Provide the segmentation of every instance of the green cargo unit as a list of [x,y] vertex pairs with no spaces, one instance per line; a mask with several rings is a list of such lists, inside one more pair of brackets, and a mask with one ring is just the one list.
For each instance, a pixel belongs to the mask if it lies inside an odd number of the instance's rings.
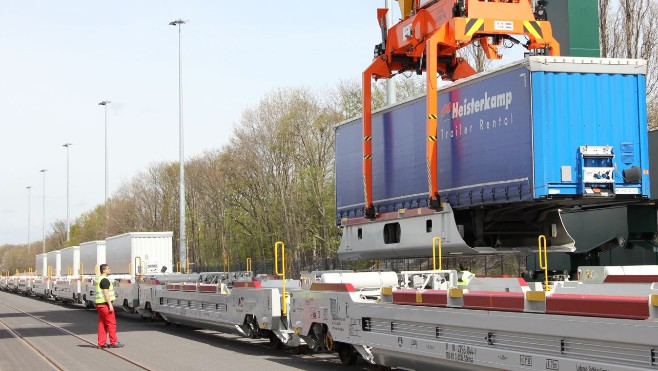
[[553,35],[560,44],[561,55],[566,56],[589,57],[600,57],[599,34],[599,23],[598,4],[597,0],[549,0],[546,7],[548,19],[551,23],[553,31]]

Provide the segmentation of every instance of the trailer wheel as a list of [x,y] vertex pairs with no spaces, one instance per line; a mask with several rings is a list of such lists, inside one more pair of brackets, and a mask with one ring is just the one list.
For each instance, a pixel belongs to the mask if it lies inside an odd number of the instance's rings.
[[259,328],[258,327],[254,321],[250,321],[248,324],[248,334],[250,338],[255,339],[260,338],[259,332]]
[[271,331],[269,331],[269,343],[270,349],[274,350],[281,349],[282,347],[282,343],[275,333]]
[[309,349],[308,345],[298,345],[294,350],[294,354],[299,355],[303,355],[308,353]]
[[336,342],[335,347],[337,353],[340,360],[343,365],[351,365],[355,364],[358,358],[358,353],[351,344]]
[[259,328],[253,315],[247,315],[245,318],[244,325],[246,329],[245,333],[246,333],[247,337],[254,339],[260,338]]

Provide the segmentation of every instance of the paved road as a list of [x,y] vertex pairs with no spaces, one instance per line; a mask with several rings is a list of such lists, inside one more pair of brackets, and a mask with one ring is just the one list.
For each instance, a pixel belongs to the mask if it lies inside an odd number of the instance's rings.
[[[112,350],[152,370],[206,370],[210,369],[263,371],[288,370],[334,370],[338,368],[349,370],[373,370],[362,359],[354,366],[342,366],[335,355],[321,354],[297,355],[289,351],[268,349],[266,340],[253,340],[207,330],[198,330],[188,327],[167,326],[161,322],[148,322],[127,314],[120,314],[117,319],[119,340],[127,346],[121,349]],[[86,370],[91,369],[116,370],[137,369],[104,351],[7,307],[3,302],[57,325],[93,343],[96,341],[96,312],[79,307],[60,304],[49,300],[41,300],[0,291],[0,320],[34,344],[66,370]],[[52,367],[0,323],[0,370],[31,369],[48,369]]]

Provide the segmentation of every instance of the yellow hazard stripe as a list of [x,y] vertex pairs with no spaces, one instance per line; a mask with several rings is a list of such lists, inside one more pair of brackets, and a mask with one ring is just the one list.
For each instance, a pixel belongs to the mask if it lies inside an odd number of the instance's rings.
[[428,141],[433,141],[433,142],[437,140],[437,136],[428,136]]
[[466,30],[465,35],[468,36],[472,36],[475,32],[484,30],[484,19],[469,19],[466,24]]
[[435,114],[428,114],[427,117],[429,119],[437,119],[437,115]]
[[372,157],[372,155],[364,155],[363,158],[366,159],[371,159]]
[[372,140],[372,137],[370,136],[365,136],[364,135],[363,140]]
[[535,37],[535,39],[541,39],[543,38],[543,34],[541,30],[541,27],[539,23],[535,21],[525,21],[523,22],[524,28],[524,32],[529,33]]

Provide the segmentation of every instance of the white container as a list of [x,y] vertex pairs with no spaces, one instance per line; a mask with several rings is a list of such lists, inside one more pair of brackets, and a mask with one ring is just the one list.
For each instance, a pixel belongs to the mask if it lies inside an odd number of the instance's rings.
[[50,273],[50,275],[55,276],[60,276],[61,270],[61,250],[53,251],[47,253],[47,265],[48,265],[46,273]]
[[100,265],[106,263],[106,241],[91,241],[80,244],[80,262],[82,266],[83,272],[80,272],[84,275],[99,275],[100,273],[96,271]]
[[43,276],[47,274],[47,269],[48,263],[47,258],[47,254],[37,254],[35,258],[35,274],[39,276]]
[[72,246],[61,250],[61,262],[62,274],[69,275],[77,276],[79,274],[80,258],[79,246]]
[[132,275],[160,273],[162,268],[166,266],[167,272],[172,272],[172,242],[173,232],[134,232],[106,238],[106,262],[110,266],[112,274],[128,274]]

